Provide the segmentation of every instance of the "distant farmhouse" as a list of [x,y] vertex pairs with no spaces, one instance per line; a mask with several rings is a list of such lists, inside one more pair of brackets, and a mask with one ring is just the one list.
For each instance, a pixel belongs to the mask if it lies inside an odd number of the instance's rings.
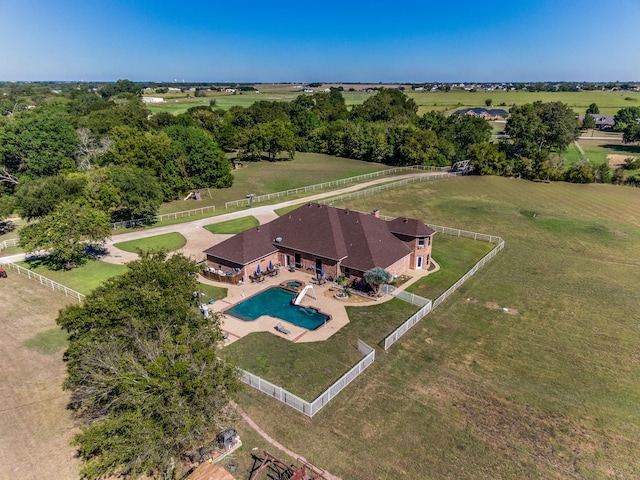
[[[615,117],[611,115],[601,114],[589,114],[594,118],[595,124],[596,129],[603,130],[612,130],[616,124]],[[580,121],[583,121],[586,116],[582,115],[578,117]]]
[[365,272],[375,267],[382,267],[394,275],[398,275],[410,269],[426,269],[430,266],[432,241],[435,230],[415,219],[399,218],[389,221],[381,219],[377,211],[367,214],[315,203],[309,203],[271,222],[242,232],[204,251],[209,272],[248,278],[256,272],[266,270],[270,264],[317,273],[321,272],[328,277],[344,276],[353,280],[362,279]]
[[155,97],[143,96],[142,99],[143,103],[164,103],[165,101],[165,99],[160,97]]
[[475,108],[470,108],[458,110],[454,112],[454,114],[465,115],[469,115],[485,119],[486,120],[494,120],[507,118],[509,114],[506,110],[502,109],[490,109],[477,107]]

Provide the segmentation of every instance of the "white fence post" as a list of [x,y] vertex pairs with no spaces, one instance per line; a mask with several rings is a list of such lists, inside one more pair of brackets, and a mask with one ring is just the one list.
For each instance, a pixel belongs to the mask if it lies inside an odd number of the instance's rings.
[[[241,369],[240,381],[280,401],[306,415],[312,417],[351,382],[356,378],[370,365],[375,361],[375,349],[358,339],[358,350],[366,356],[324,391],[317,396],[312,402],[305,401],[281,387],[271,383],[247,371]],[[358,373],[352,376],[354,372]],[[263,384],[266,385],[263,389]]]
[[[414,325],[444,301],[452,294],[493,257],[504,248],[504,240],[500,237],[493,236],[435,225],[428,225],[437,232],[453,236],[471,238],[476,241],[484,241],[490,243],[498,243],[495,247],[475,264],[451,287],[433,301],[411,294],[394,289],[388,292],[400,299],[416,305],[424,306],[430,305],[423,313],[422,308],[416,313],[417,317],[412,316],[393,332],[384,339],[384,346],[385,352],[389,348]],[[425,301],[429,303],[420,304],[421,301]]]
[[57,290],[65,294],[65,296],[71,297],[77,299],[79,303],[84,299],[85,295],[80,293],[54,281],[11,262],[2,263],[0,258],[0,264],[7,267],[12,270],[14,270],[19,274],[25,275],[30,279],[35,279],[42,285],[49,287],[53,290]]

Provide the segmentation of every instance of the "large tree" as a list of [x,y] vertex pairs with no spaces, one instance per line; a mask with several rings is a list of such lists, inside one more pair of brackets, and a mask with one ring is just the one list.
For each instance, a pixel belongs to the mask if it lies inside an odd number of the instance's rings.
[[93,479],[113,475],[137,476],[142,475],[173,477],[174,466],[180,455],[211,440],[218,426],[226,422],[229,399],[240,386],[233,366],[218,358],[217,353],[222,341],[218,315],[214,314],[206,318],[198,312],[193,294],[198,289],[195,277],[198,265],[179,254],[168,259],[162,254],[143,254],[140,260],[130,263],[127,273],[109,280],[87,297],[82,305],[73,305],[62,311],[57,321],[70,335],[67,357],[67,378],[63,387],[71,391],[70,407],[82,423],[81,430],[74,441],[84,462],[81,473],[84,477]]
[[126,167],[113,166],[106,169],[107,181],[100,187],[103,195],[114,192],[116,201],[109,208],[112,220],[117,221],[127,220],[138,218],[151,217],[155,215],[164,198],[161,187],[157,179],[150,170],[130,166]]
[[395,89],[382,89],[373,96],[364,101],[362,105],[353,107],[352,112],[352,117],[367,121],[391,121],[399,123],[404,123],[415,118],[418,110],[418,107],[414,100],[408,97],[400,91]]
[[55,268],[71,268],[83,264],[89,258],[89,247],[101,246],[110,234],[109,218],[106,213],[79,202],[73,202],[65,201],[58,205],[52,213],[43,218],[39,222],[25,226],[20,231],[20,245],[28,252],[34,252],[44,250],[48,252],[48,263]]
[[40,218],[50,214],[58,205],[64,201],[74,201],[83,197],[87,181],[84,174],[74,173],[75,174],[61,175],[34,179],[30,181],[21,183],[16,190],[15,197],[16,202],[20,215],[28,220]]
[[623,131],[630,125],[637,124],[640,120],[640,107],[626,107],[621,109],[616,113],[615,118],[615,129],[619,131]]
[[172,193],[176,195],[189,189],[210,187],[215,188],[222,188],[231,186],[233,182],[233,176],[231,172],[231,163],[224,155],[211,135],[201,128],[197,127],[173,126],[164,130],[172,142],[167,151],[164,175],[162,179],[166,193],[168,184],[172,181],[174,186]]
[[118,95],[119,94],[126,93],[134,95],[141,95],[141,87],[137,85],[133,82],[127,79],[118,79],[115,83],[111,83],[104,86],[100,89],[100,93],[104,99],[106,98]]
[[565,104],[558,102],[536,102],[529,104],[513,107],[510,112],[510,117],[507,121],[505,132],[508,136],[512,155],[524,157],[534,157],[541,152],[554,150],[560,153],[564,151],[570,143],[578,138],[579,134],[574,112]]
[[63,168],[68,167],[75,169],[75,164],[71,158],[78,145],[78,139],[67,115],[58,111],[50,111],[46,110],[40,113],[36,112],[26,112],[18,116],[0,130],[0,165],[16,176],[25,175],[32,177],[49,176],[58,174]]

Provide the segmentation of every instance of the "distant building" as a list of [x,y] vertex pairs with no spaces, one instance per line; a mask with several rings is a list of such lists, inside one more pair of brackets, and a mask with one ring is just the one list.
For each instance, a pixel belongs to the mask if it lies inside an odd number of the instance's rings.
[[454,114],[465,115],[469,115],[489,120],[503,119],[508,117],[509,113],[503,109],[490,109],[477,107],[475,108],[470,108],[458,110],[454,112]]
[[[601,114],[589,114],[594,118],[595,124],[596,129],[603,130],[612,130],[616,124],[615,117],[611,115]],[[580,121],[583,121],[586,116],[582,115],[578,117]]]
[[143,96],[142,99],[143,103],[164,103],[165,101],[165,99],[160,97],[153,97]]

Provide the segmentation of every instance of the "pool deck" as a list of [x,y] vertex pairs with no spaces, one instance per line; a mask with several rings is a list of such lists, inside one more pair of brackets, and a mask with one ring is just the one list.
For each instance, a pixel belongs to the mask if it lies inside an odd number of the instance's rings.
[[[349,322],[345,306],[366,306],[387,301],[394,297],[389,295],[375,300],[354,295],[346,300],[334,299],[333,294],[338,292],[332,282],[327,282],[323,285],[313,284],[313,291],[309,291],[302,301],[300,306],[317,308],[320,312],[331,316],[331,320],[314,330],[310,330],[297,326],[275,317],[264,315],[253,321],[243,321],[232,316],[223,314],[221,326],[223,332],[228,333],[227,345],[251,333],[267,331],[293,342],[314,342],[326,340]],[[228,293],[227,297],[208,306],[209,310],[215,312],[222,312],[242,301],[270,287],[277,286],[286,281],[297,280],[310,284],[316,276],[300,271],[291,272],[281,267],[279,275],[272,277],[267,277],[263,282],[257,283],[246,282],[240,285],[232,285],[219,283],[200,277],[200,282],[227,288]],[[436,268],[430,271],[424,270],[410,270],[404,273],[411,278],[398,288],[404,289],[424,276],[439,270],[439,266],[433,262]],[[284,334],[274,329],[279,323],[290,333]]]

